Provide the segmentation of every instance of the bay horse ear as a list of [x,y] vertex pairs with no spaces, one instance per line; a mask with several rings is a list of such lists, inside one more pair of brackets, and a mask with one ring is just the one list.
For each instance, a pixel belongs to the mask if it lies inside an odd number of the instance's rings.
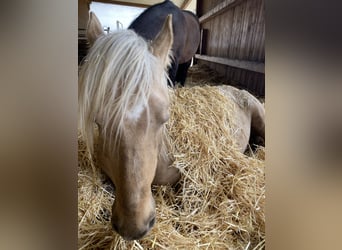
[[95,13],[91,12],[89,14],[89,19],[88,21],[86,35],[89,42],[91,46],[92,46],[97,39],[101,36],[104,35],[104,32],[101,24]]
[[169,14],[166,18],[164,22],[163,26],[161,30],[156,37],[152,42],[152,53],[164,63],[165,68],[169,66],[170,62],[169,54],[173,43],[173,37],[172,18],[172,14]]

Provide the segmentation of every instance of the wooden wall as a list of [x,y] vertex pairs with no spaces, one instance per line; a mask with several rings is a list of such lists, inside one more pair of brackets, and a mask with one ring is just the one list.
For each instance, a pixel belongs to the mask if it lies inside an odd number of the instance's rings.
[[87,53],[88,49],[88,43],[85,34],[89,16],[89,5],[91,1],[89,0],[78,0],[78,63],[80,63]]
[[217,71],[220,76],[224,77],[227,82],[231,85],[246,89],[258,96],[265,97],[265,77],[264,73],[265,53],[264,43],[265,37],[265,21],[264,0],[203,0],[197,2],[197,15],[200,17],[201,27],[204,31],[202,40],[201,49],[196,56],[198,63],[207,65],[211,68]]

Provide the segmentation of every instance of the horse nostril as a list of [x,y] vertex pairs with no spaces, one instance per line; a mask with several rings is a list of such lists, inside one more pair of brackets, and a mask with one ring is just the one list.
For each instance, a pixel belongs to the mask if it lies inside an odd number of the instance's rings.
[[155,222],[155,217],[154,217],[150,220],[149,224],[149,228],[152,228],[154,226]]

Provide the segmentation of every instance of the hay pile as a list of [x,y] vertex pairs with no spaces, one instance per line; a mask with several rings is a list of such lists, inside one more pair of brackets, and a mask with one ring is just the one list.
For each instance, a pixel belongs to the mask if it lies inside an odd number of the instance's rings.
[[180,169],[182,177],[176,187],[164,186],[152,188],[156,203],[157,221],[150,233],[141,240],[130,242],[125,241],[112,231],[110,223],[111,208],[114,198],[112,186],[98,168],[93,167],[87,156],[85,145],[79,136],[79,143],[78,190],[79,249],[263,249],[265,245],[265,201],[264,148],[259,148],[257,152],[249,156],[239,153],[231,138],[231,123],[227,123],[225,119],[234,117],[234,104],[230,102],[213,87],[177,88],[173,94],[173,100],[171,116],[168,126],[172,147],[172,151],[175,157],[174,166]]

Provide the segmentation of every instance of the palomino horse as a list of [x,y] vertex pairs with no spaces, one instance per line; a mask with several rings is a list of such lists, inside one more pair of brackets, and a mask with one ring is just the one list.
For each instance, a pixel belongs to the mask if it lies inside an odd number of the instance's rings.
[[[79,79],[79,127],[90,153],[95,153],[93,144],[95,139],[94,124],[98,125],[99,131],[98,136],[99,148],[97,153],[100,166],[113,182],[115,186],[115,199],[112,209],[112,228],[128,241],[141,238],[151,229],[155,222],[155,204],[151,191],[151,184],[174,184],[181,177],[178,169],[170,166],[172,162],[166,152],[164,128],[169,118],[169,93],[167,81],[167,69],[170,64],[169,56],[173,42],[172,15],[168,15],[159,35],[150,43],[131,30],[125,30],[105,35],[97,31],[101,29],[98,21],[91,17],[88,28],[89,35],[93,40],[93,44],[81,69]],[[241,151],[246,148],[251,127],[254,120],[263,122],[263,112],[254,113],[254,108],[242,105],[241,114],[238,118],[247,123],[243,129],[244,135],[241,140]]]

